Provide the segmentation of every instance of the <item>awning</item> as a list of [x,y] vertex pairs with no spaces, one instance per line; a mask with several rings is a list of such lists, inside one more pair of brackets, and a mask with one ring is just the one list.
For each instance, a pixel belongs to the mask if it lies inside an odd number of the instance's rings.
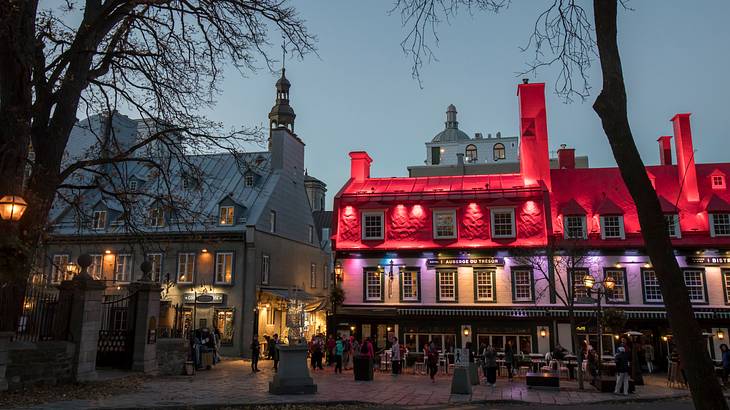
[[[566,318],[570,315],[567,309],[551,307],[547,308],[467,308],[463,309],[453,308],[445,308],[426,307],[422,308],[401,308],[396,310],[399,315],[412,316],[451,316],[486,317],[531,318],[537,317]],[[624,310],[627,319],[667,319],[667,313],[663,310]],[[710,309],[706,310],[694,310],[695,317],[699,319],[730,319],[730,310]],[[577,318],[591,318],[596,316],[596,309],[577,308],[574,312]]]
[[268,294],[275,297],[285,299],[287,300],[295,298],[305,303],[309,303],[316,302],[324,298],[324,297],[313,295],[304,291],[296,289],[294,291],[290,291],[290,289],[284,288],[280,288],[268,287],[260,286],[260,291]]

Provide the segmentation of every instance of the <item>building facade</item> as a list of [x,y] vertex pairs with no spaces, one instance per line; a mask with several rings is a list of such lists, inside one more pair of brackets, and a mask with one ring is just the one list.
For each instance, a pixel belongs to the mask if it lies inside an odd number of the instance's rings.
[[[596,305],[582,283],[588,273],[599,281],[611,276],[617,287],[601,301],[606,308],[622,312],[627,319],[624,329],[639,330],[655,347],[658,358],[665,357],[672,338],[654,268],[645,253],[636,210],[617,168],[577,168],[573,149],[562,148],[558,153],[558,167],[550,167],[544,84],[519,84],[518,89],[521,134],[519,172],[508,174],[464,175],[396,178],[374,178],[370,176],[371,158],[364,152],[351,152],[351,178],[335,197],[332,233],[339,284],[346,294],[335,321],[339,331],[372,338],[383,348],[394,334],[412,350],[420,351],[430,339],[445,350],[463,346],[467,342],[490,344],[501,350],[509,341],[523,353],[545,353],[558,344],[574,351],[567,306],[575,306],[579,336],[597,347]],[[699,321],[706,331],[711,354],[719,358],[719,343],[727,336],[730,314],[730,196],[725,183],[730,164],[694,164],[689,114],[679,114],[673,118],[677,165],[672,164],[670,136],[659,138],[662,162],[646,169],[660,197],[667,225]],[[604,353],[612,354],[617,332],[607,332],[602,341]]]
[[[40,271],[57,284],[76,271],[74,263],[80,254],[92,254],[91,276],[107,282],[107,299],[125,292],[129,283],[141,279],[140,265],[145,259],[152,263],[152,279],[162,285],[162,306],[158,332],[160,336],[186,337],[191,329],[216,327],[222,334],[222,355],[249,356],[252,335],[287,336],[287,313],[294,301],[305,308],[305,333],[326,332],[326,299],[331,277],[331,257],[316,225],[305,182],[304,161],[304,143],[293,131],[294,113],[289,103],[289,82],[283,74],[277,83],[277,101],[269,115],[271,125],[268,150],[260,152],[232,152],[186,156],[183,162],[170,157],[170,177],[166,183],[161,180],[154,167],[147,166],[144,161],[125,163],[110,174],[109,184],[125,187],[124,195],[134,195],[133,207],[123,207],[115,196],[106,194],[112,187],[103,185],[97,190],[84,192],[73,205],[57,204],[52,215],[50,235],[38,264]],[[117,139],[134,142],[144,130],[138,126],[140,122],[121,117],[114,119]],[[94,140],[95,125],[105,121],[87,121],[91,126],[76,130],[75,141]],[[176,207],[160,201],[156,192],[169,190],[182,206]],[[324,202],[325,185],[319,181],[317,201]],[[124,326],[125,320],[120,316],[113,326]],[[181,162],[195,170],[194,175]],[[83,152],[99,151],[94,147]]]

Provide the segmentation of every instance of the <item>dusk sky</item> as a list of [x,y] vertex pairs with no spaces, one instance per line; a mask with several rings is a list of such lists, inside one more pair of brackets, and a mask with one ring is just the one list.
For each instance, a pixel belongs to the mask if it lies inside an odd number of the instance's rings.
[[[548,2],[540,1],[518,1],[499,14],[461,12],[457,18],[439,27],[440,44],[434,49],[438,60],[422,67],[423,88],[410,76],[411,62],[399,46],[405,34],[398,14],[389,15],[390,1],[321,1],[293,2],[318,38],[318,55],[307,55],[303,61],[287,59],[287,76],[292,83],[291,102],[297,115],[294,129],[306,144],[306,165],[310,174],[328,183],[328,203],[349,177],[349,151],[366,150],[373,159],[372,175],[378,177],[407,175],[406,166],[423,164],[426,157],[425,143],[444,128],[446,105],[453,103],[457,108],[460,128],[468,134],[501,132],[505,137],[518,134],[518,107],[515,89],[522,76],[517,76],[533,55],[521,52],[536,19]],[[691,112],[697,162],[727,162],[730,121],[730,80],[727,74],[730,64],[729,27],[730,1],[710,1],[649,0],[628,2],[634,10],[619,10],[619,37],[624,73],[627,82],[631,127],[645,163],[658,164],[657,136],[672,134],[670,119],[677,112]],[[587,101],[566,104],[552,90],[557,71],[545,69],[530,77],[531,82],[547,82],[549,149],[556,150],[563,143],[576,148],[577,155],[588,155],[592,167],[615,166],[606,138],[591,106],[602,84],[597,59],[591,70],[592,94]],[[232,71],[227,74],[217,108],[207,115],[227,125],[264,125],[275,98],[274,83],[278,74],[263,69],[244,78]]]

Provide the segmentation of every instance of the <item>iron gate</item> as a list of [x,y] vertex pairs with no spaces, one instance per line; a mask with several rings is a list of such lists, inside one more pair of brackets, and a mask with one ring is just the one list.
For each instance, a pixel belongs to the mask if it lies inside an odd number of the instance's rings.
[[110,367],[122,369],[128,369],[132,366],[134,333],[137,292],[129,295],[118,295],[108,296],[109,300],[102,302],[101,323],[99,334],[96,363],[97,367]]

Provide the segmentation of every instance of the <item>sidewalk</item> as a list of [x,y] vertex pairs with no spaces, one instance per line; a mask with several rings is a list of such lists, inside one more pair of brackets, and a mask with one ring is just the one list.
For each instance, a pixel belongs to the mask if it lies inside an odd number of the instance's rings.
[[561,381],[561,391],[552,391],[527,389],[521,377],[510,383],[503,378],[498,379],[496,388],[482,385],[474,386],[473,395],[450,395],[451,376],[438,375],[436,383],[431,383],[427,376],[406,374],[397,376],[376,372],[373,382],[355,382],[351,370],[336,376],[331,368],[312,373],[318,388],[318,393],[314,395],[300,395],[276,396],[268,393],[268,382],[272,379],[271,361],[260,361],[261,372],[253,375],[250,371],[250,362],[241,360],[225,360],[211,370],[198,372],[195,376],[153,377],[146,378],[136,391],[90,400],[71,400],[50,402],[34,408],[75,409],[100,408],[137,408],[174,406],[181,407],[268,404],[295,403],[363,403],[398,406],[426,406],[463,403],[496,402],[525,402],[539,404],[583,404],[632,400],[653,400],[684,397],[690,395],[687,390],[667,388],[664,378],[659,376],[646,376],[647,385],[637,387],[637,393],[627,397],[597,392],[589,386],[583,391],[578,390],[576,382]]

